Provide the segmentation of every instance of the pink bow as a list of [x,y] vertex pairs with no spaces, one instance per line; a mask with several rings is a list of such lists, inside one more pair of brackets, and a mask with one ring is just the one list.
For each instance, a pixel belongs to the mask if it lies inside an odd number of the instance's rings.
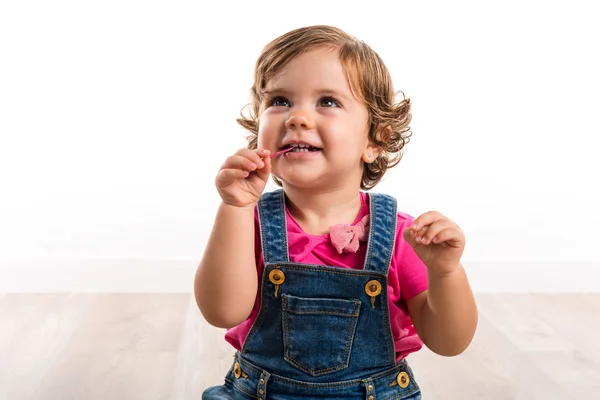
[[340,224],[332,226],[329,232],[331,242],[340,255],[344,251],[356,253],[359,250],[359,241],[366,241],[368,235],[369,215],[365,215],[356,225]]

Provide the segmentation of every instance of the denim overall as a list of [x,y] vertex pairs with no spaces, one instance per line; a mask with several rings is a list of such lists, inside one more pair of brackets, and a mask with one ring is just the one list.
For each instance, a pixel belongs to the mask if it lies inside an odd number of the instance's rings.
[[394,344],[389,317],[387,287],[387,275],[395,240],[397,215],[395,198],[377,193],[370,194],[370,226],[367,253],[363,270],[289,262],[287,239],[285,197],[282,189],[262,194],[258,206],[264,262],[265,266],[260,286],[260,310],[241,351],[236,353],[233,365],[225,377],[225,385],[207,388],[201,399],[358,399],[373,400],[396,399],[421,399],[420,390],[406,361],[396,362]]

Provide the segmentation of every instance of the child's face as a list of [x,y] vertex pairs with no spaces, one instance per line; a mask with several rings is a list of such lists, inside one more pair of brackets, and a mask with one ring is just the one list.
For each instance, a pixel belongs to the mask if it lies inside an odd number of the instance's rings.
[[375,153],[369,146],[368,133],[368,112],[365,106],[354,97],[336,50],[320,49],[303,54],[292,60],[273,77],[267,84],[259,120],[258,147],[268,149],[273,153],[292,144],[312,147],[306,149],[289,151],[273,160],[272,173],[286,185],[308,188],[325,187],[333,189],[350,185],[359,187],[363,171],[363,160],[367,160],[367,153]]

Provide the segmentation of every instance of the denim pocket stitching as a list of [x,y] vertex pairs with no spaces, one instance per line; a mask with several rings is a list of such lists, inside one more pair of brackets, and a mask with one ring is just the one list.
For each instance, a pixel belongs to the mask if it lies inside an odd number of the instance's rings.
[[289,351],[286,345],[286,359],[293,365],[299,369],[314,376],[324,375],[325,374],[335,372],[347,368],[349,361],[349,353],[353,343],[353,337],[354,339],[353,331],[355,331],[356,325],[357,317],[351,317],[352,322],[349,324],[348,337],[344,354],[344,358],[346,362],[328,368],[324,368],[319,370],[315,370],[308,368],[299,362],[289,355]]
[[[358,313],[355,311],[354,313],[350,313],[332,312],[326,310],[304,311],[306,312],[291,310],[287,309],[286,312],[297,315],[315,315],[313,314],[322,315],[334,315],[338,316],[357,317]],[[357,305],[355,302],[355,306]]]
[[[349,363],[349,354],[351,350],[357,325],[361,302],[357,300],[353,300],[354,311],[351,315],[345,314],[340,314],[341,316],[349,318],[348,325],[348,332],[346,338],[346,344],[343,356],[344,362],[331,367],[319,369],[312,369],[307,367],[290,355],[289,320],[289,314],[297,314],[290,311],[288,304],[287,296],[282,296],[282,307],[285,312],[282,313],[282,326],[284,334],[284,349],[285,355],[284,359],[296,368],[313,376],[317,376],[338,371],[347,368]],[[322,312],[312,311],[314,312],[298,313],[298,315],[308,314],[315,315],[325,314]],[[339,315],[337,314],[330,313],[334,315]]]
[[391,397],[387,397],[382,400],[402,400],[406,399],[407,400],[411,400],[416,395],[420,394],[420,391],[417,390],[407,394],[403,394],[403,393],[392,395]]
[[238,385],[236,381],[231,382],[233,383],[234,388],[238,390],[243,394],[253,399],[257,399],[258,397],[254,394],[249,393],[244,389],[240,386]]
[[280,267],[292,270],[317,272],[322,273],[343,274],[341,275],[368,277],[373,276],[382,278],[388,276],[380,271],[372,270],[351,270],[343,268],[316,264],[300,264],[283,261],[285,262],[269,262],[275,267]]

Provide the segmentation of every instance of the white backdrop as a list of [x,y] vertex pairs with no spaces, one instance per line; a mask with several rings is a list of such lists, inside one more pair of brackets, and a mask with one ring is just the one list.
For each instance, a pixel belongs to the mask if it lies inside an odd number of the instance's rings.
[[436,208],[457,221],[466,232],[468,243],[464,259],[476,290],[535,291],[600,290],[598,171],[600,67],[598,44],[600,27],[593,2],[578,1],[430,2],[371,1],[355,5],[337,1],[208,3],[195,1],[153,2],[127,0],[94,2],[56,0],[2,2],[0,9],[0,291],[58,290],[189,291],[219,200],[213,185],[214,175],[224,158],[245,144],[243,130],[234,123],[241,107],[247,103],[254,62],[262,47],[274,37],[298,26],[324,23],[338,26],[368,42],[386,61],[397,87],[413,99],[413,135],[403,160],[376,189],[397,196],[401,210],[415,215]]

